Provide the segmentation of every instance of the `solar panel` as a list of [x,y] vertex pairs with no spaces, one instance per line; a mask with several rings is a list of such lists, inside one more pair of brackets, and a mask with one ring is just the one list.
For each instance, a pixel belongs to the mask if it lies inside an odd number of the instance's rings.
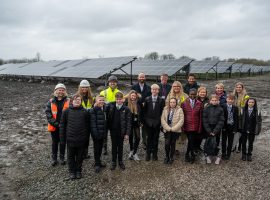
[[21,67],[26,65],[29,63],[19,63],[15,64],[11,63],[9,64],[5,64],[0,66],[0,74],[16,75],[18,74],[16,74],[20,66]]
[[241,68],[243,64],[241,63],[234,63],[232,66],[232,73],[240,72]]
[[[192,59],[186,58],[181,58],[183,59],[178,59],[158,60],[148,60],[150,59],[137,60],[132,63],[132,70],[132,74],[138,74],[142,72],[146,74],[147,75],[158,76],[164,73],[166,73],[170,76],[174,75],[176,73],[192,61]],[[113,74],[118,75],[131,74],[131,66],[127,65],[120,70],[115,71]]]
[[220,61],[214,61],[210,60],[212,61],[192,61],[190,64],[190,71],[188,72],[193,73],[215,73],[215,70],[212,68]]
[[137,58],[134,56],[129,56],[127,57],[121,57],[103,58],[89,59],[81,63],[52,74],[51,75],[51,76],[58,77],[73,77],[94,78],[98,78],[108,73],[110,73],[135,60]]
[[241,71],[243,73],[247,73],[253,66],[253,64],[244,64],[243,66],[242,64]]
[[235,62],[219,62],[217,65],[217,67],[218,73],[222,73],[229,72],[229,71],[234,63]]

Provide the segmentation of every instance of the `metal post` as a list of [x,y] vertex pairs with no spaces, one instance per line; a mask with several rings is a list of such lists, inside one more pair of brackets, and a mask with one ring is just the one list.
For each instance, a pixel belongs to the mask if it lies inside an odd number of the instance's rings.
[[133,80],[132,75],[133,77],[132,72],[132,67],[133,69],[132,63],[134,62],[131,62],[131,66],[130,75],[130,82],[132,86],[133,84]]

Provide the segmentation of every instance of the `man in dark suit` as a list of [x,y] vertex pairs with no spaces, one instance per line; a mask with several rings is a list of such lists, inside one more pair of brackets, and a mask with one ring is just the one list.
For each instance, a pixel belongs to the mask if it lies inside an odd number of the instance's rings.
[[146,161],[149,161],[151,157],[151,152],[152,154],[152,159],[156,161],[157,160],[158,160],[157,154],[158,150],[158,146],[160,129],[161,119],[162,112],[165,105],[165,100],[158,96],[159,91],[159,87],[156,83],[151,86],[151,91],[152,95],[148,97],[146,97],[143,110],[143,121],[148,135],[147,140],[147,148]]
[[162,74],[160,78],[161,82],[158,84],[160,88],[159,92],[159,96],[160,96],[165,100],[171,89],[171,85],[170,85],[166,82],[168,82],[168,74],[164,74],[166,73]]
[[[137,93],[141,94],[141,98],[140,100],[143,105],[144,105],[145,98],[148,96],[151,96],[151,87],[145,83],[146,78],[144,73],[139,73],[138,78],[138,83],[134,84],[131,89],[136,91]],[[144,126],[142,128],[142,137],[143,141],[144,149],[146,149],[147,137],[147,132]]]

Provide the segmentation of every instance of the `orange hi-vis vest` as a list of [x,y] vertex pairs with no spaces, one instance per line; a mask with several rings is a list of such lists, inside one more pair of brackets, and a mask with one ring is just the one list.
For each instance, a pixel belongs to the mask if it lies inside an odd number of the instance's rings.
[[[57,111],[57,107],[56,103],[54,103],[53,104],[52,99],[50,99],[51,105],[51,110],[53,118],[56,119],[58,110]],[[69,106],[70,100],[71,99],[67,98],[64,103],[63,110],[63,111],[67,109]],[[51,132],[55,131],[57,129],[49,123],[48,124],[48,131]]]

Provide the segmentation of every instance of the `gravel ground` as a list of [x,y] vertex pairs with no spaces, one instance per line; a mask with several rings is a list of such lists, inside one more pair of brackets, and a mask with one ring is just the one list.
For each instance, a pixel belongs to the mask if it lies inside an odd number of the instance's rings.
[[[75,181],[68,180],[67,166],[50,167],[50,152],[51,142],[50,135],[46,130],[46,119],[44,113],[44,107],[54,87],[53,83],[31,83],[12,81],[0,81],[0,136],[0,199],[130,199],[270,199],[270,162],[269,158],[270,148],[270,116],[268,88],[270,88],[270,75],[240,79],[246,84],[249,94],[258,98],[259,104],[262,109],[263,119],[263,133],[256,138],[254,151],[253,162],[244,162],[240,160],[240,154],[233,153],[231,161],[224,161],[218,166],[214,165],[206,165],[203,159],[203,155],[199,155],[196,162],[192,165],[184,162],[185,145],[181,149],[180,154],[172,166],[163,165],[164,151],[164,141],[161,133],[159,149],[159,161],[144,162],[145,151],[140,147],[139,156],[143,160],[139,162],[127,160],[128,152],[128,143],[124,145],[124,159],[126,166],[126,170],[122,171],[118,168],[113,172],[109,170],[111,154],[102,158],[108,166],[99,174],[94,174],[93,161],[92,141],[90,146],[91,158],[83,163],[83,178]],[[239,79],[223,80],[228,92],[232,90],[233,86]],[[200,81],[200,83],[213,88],[217,81]],[[74,93],[78,87],[74,85],[68,85],[68,91]]]

